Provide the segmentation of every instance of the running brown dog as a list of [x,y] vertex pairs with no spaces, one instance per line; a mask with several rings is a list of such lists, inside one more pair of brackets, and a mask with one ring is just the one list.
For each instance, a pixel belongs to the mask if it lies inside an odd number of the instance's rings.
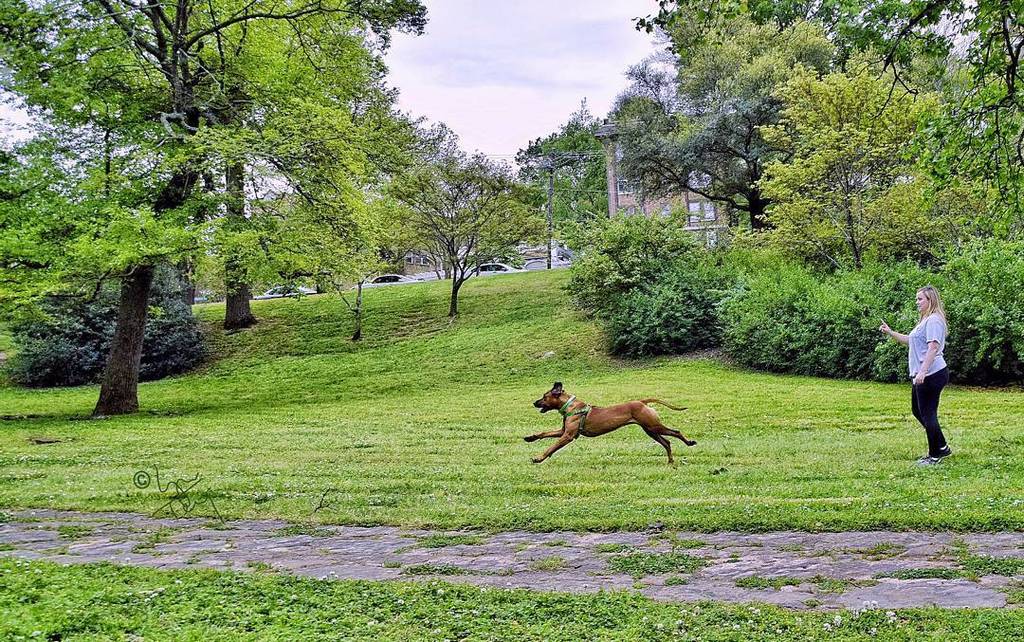
[[555,382],[552,388],[532,404],[543,413],[556,409],[563,417],[563,424],[560,430],[537,433],[524,438],[528,443],[545,438],[558,438],[557,442],[541,455],[531,459],[535,463],[541,463],[555,452],[580,436],[593,437],[602,435],[629,424],[638,424],[653,439],[665,448],[670,465],[674,461],[670,444],[665,435],[680,439],[688,446],[696,446],[696,441],[691,440],[678,431],[664,426],[655,410],[649,407],[647,403],[658,403],[675,410],[686,410],[654,398],[631,401],[607,407],[589,406],[564,390],[561,382]]

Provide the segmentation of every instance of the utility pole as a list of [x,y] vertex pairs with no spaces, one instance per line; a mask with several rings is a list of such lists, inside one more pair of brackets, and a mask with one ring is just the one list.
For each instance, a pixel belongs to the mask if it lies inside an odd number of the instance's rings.
[[553,204],[555,164],[552,162],[549,167],[547,202],[547,242],[546,249],[547,261],[546,263],[548,271],[552,269],[552,254],[553,232]]
[[608,212],[611,219],[618,213],[618,187],[617,164],[617,146],[616,142],[618,136],[616,123],[607,120],[599,127],[595,135],[602,143],[605,151],[606,161],[606,176],[608,196]]

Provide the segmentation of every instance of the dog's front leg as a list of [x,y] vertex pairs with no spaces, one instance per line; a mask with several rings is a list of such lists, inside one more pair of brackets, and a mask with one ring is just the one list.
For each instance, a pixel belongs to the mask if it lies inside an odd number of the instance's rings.
[[561,429],[537,433],[523,438],[527,442],[532,442],[541,439],[546,438],[561,437],[565,432],[564,427]]
[[541,463],[555,452],[574,440],[576,433],[575,429],[571,431],[566,430],[559,440],[540,456],[532,459],[533,463]]

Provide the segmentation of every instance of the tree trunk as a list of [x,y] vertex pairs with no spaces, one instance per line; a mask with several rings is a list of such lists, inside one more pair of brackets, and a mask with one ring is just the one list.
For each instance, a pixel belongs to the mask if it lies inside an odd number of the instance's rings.
[[[150,265],[134,266],[129,275],[122,279],[119,312],[111,348],[106,365],[99,399],[94,411],[94,416],[129,414],[138,410],[137,388],[149,294],[153,278],[154,267]],[[158,214],[178,207],[185,203],[198,177],[193,171],[186,169],[172,176],[154,201],[154,212]]]
[[[249,327],[256,323],[256,319],[252,313],[250,305],[251,293],[249,285],[244,282],[244,273],[237,258],[229,256],[226,260],[225,268],[226,308],[224,324],[224,330],[237,330]],[[244,165],[240,163],[232,163],[226,168],[225,177],[227,196],[227,226],[229,230],[237,229],[245,224],[244,213]]]
[[751,229],[755,231],[770,229],[773,227],[767,219],[765,215],[768,201],[761,196],[760,190],[755,188],[748,195],[749,214],[750,214]]
[[449,311],[448,316],[452,318],[456,317],[458,309],[458,297],[459,291],[465,280],[456,275],[453,274]]
[[129,414],[137,411],[139,406],[137,397],[138,377],[142,354],[143,341],[149,294],[153,279],[154,266],[137,266],[129,276],[122,278],[118,317],[98,402],[94,411],[94,416]]
[[190,307],[195,304],[196,293],[195,272],[193,261],[191,259],[187,259],[178,264],[177,269],[180,285],[180,297],[184,304]]
[[355,308],[353,312],[355,317],[355,327],[354,332],[351,338],[352,341],[358,341],[361,339],[362,331],[362,304],[363,282],[361,279],[357,285],[357,292]]

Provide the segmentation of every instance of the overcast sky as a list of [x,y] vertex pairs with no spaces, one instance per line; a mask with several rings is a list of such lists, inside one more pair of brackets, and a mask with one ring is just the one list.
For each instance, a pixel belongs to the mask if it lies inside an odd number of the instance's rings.
[[624,71],[654,51],[651,36],[634,30],[633,19],[656,11],[656,0],[424,0],[430,14],[426,33],[420,37],[397,36],[387,57],[391,84],[401,89],[400,106],[411,114],[446,123],[461,136],[464,149],[497,155],[512,155],[533,139],[554,131],[586,98],[593,114],[605,116],[617,94],[625,88]]
[[[654,51],[651,37],[634,29],[633,18],[655,12],[657,0],[424,0],[430,15],[425,35],[415,37],[397,35],[387,56],[391,84],[401,90],[400,107],[412,115],[446,123],[460,135],[464,149],[509,158],[533,139],[554,131],[586,98],[593,114],[605,116],[617,94],[625,87],[624,71]],[[0,134],[25,118],[0,105]]]

